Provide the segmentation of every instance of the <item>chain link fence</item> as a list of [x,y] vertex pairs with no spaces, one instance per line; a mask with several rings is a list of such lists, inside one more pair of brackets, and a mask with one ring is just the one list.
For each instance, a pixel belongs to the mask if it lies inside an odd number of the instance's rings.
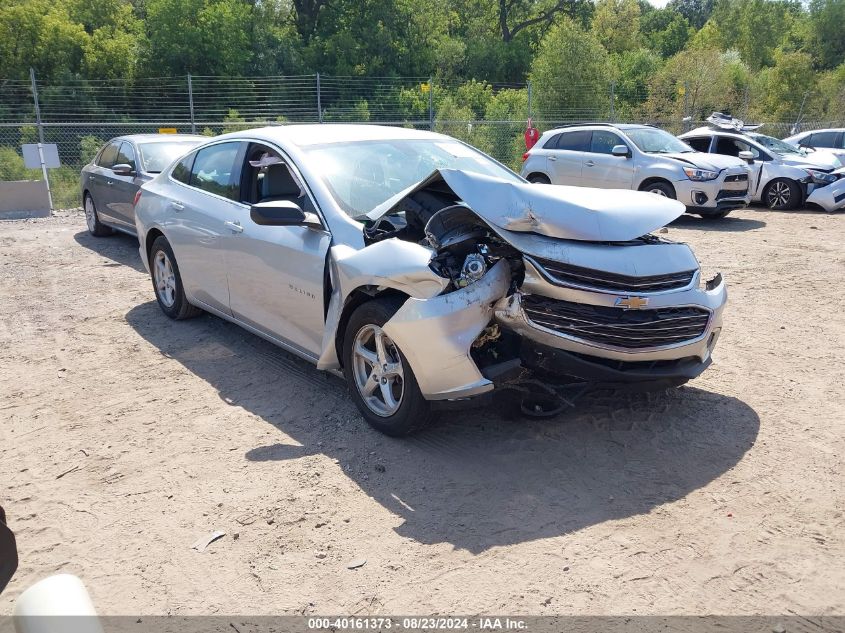
[[[318,75],[246,78],[195,76],[129,80],[69,80],[59,84],[36,81],[0,80],[0,180],[41,179],[40,170],[25,169],[21,155],[22,143],[57,143],[62,166],[49,172],[55,208],[79,206],[79,171],[108,139],[125,134],[155,133],[164,128],[210,136],[265,125],[352,122],[402,126],[441,132],[468,142],[518,171],[525,148],[523,137],[527,119],[531,117],[541,132],[559,125],[586,121],[628,121],[655,124],[677,134],[704,123],[698,119],[707,114],[688,99],[686,87],[659,90],[643,85],[596,81],[562,85],[494,84],[483,82],[436,82],[428,77],[338,77]],[[801,119],[801,112],[788,122],[767,123],[763,131],[777,137],[787,136]],[[843,121],[800,122],[801,130],[843,126]],[[747,111],[748,93],[737,104],[735,112]]]

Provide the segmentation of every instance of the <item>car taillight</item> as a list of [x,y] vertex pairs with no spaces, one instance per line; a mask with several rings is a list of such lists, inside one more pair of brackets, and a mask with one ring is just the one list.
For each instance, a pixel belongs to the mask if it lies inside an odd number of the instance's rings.
[[142,193],[143,192],[139,189],[136,193],[134,197],[133,203],[133,207],[137,205],[141,197]]
[[530,152],[525,152],[522,156],[522,158],[523,162],[527,160],[530,155]]

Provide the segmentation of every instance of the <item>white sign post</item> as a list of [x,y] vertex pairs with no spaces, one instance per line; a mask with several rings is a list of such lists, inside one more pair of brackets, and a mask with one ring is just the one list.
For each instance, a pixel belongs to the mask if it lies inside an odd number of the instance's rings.
[[[30,72],[32,88],[33,93],[37,128],[38,126],[39,140],[37,145],[37,149],[40,165],[48,194],[50,210],[52,212],[53,208],[53,204],[47,169],[48,167],[45,161],[45,148],[42,121],[41,123],[40,109],[38,99],[37,88],[34,71],[31,67]],[[55,144],[51,144],[55,154],[55,167],[59,167],[58,155]]]

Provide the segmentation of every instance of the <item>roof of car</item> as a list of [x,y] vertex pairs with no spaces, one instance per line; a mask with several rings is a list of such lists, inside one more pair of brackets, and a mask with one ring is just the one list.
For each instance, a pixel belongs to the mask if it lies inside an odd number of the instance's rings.
[[443,140],[453,140],[450,136],[412,128],[363,124],[294,124],[263,127],[244,130],[227,134],[216,138],[236,138],[246,136],[261,138],[271,141],[292,143],[299,146],[304,146],[333,143],[380,140],[412,140],[416,139]]
[[682,137],[689,135],[714,135],[737,136],[745,136],[749,133],[736,130],[730,130],[715,128],[707,126],[703,126],[687,131],[680,135]]
[[797,137],[801,137],[806,136],[810,134],[826,132],[835,132],[837,133],[845,131],[845,128],[823,128],[821,129],[806,130],[789,136],[790,138]]
[[186,134],[174,134],[152,133],[136,134],[122,135],[114,138],[111,140],[127,140],[137,142],[153,143],[158,142],[184,141],[195,140],[200,142],[209,140],[210,137],[198,135]]
[[647,124],[622,123],[600,122],[582,122],[580,123],[575,123],[558,126],[547,131],[546,133],[584,127],[609,127],[621,130],[639,129],[650,128],[655,128],[655,126]]

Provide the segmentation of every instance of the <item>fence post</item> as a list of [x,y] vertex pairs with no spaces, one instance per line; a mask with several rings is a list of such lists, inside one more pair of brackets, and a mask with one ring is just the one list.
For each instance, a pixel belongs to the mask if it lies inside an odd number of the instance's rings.
[[42,174],[47,188],[50,211],[53,211],[53,203],[47,169],[44,158],[43,146],[44,142],[44,134],[40,111],[38,96],[37,86],[34,69],[30,67],[30,74],[36,119],[39,141],[37,146],[39,158],[41,165]]
[[191,127],[191,133],[196,134],[195,116],[194,109],[193,97],[192,84],[192,77],[190,73],[187,76],[188,95],[189,103],[189,108]]
[[609,94],[610,104],[610,121],[615,123],[615,81],[611,79],[610,86]]
[[434,90],[433,77],[429,77],[429,89],[428,93],[429,99],[428,107],[429,111],[429,126],[431,131],[435,130],[434,129],[434,122],[433,99],[433,92]]
[[527,82],[527,101],[528,117],[529,119],[533,118],[532,115],[532,83],[529,79]]
[[316,94],[317,106],[318,122],[321,123],[323,122],[322,108],[321,103],[321,89],[320,74],[319,71],[316,75]]

